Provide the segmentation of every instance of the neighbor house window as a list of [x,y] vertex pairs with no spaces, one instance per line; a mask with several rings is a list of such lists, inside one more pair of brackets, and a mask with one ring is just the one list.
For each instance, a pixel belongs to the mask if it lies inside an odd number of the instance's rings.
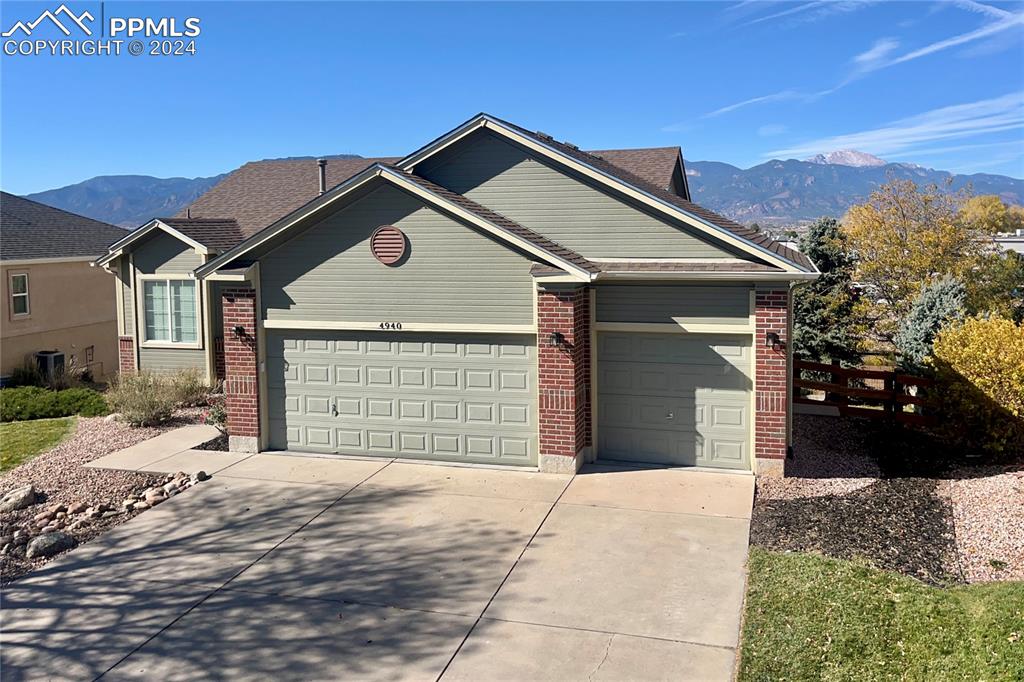
[[197,342],[197,321],[196,284],[194,280],[144,280],[143,302],[145,325],[145,340],[173,343],[192,344]]
[[12,274],[10,278],[11,306],[12,316],[19,316],[28,315],[30,311],[29,304],[28,274],[24,273]]

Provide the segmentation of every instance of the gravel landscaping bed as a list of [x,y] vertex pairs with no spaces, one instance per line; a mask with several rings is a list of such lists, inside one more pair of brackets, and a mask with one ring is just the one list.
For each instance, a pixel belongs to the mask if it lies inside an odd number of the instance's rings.
[[840,559],[863,558],[882,569],[900,572],[931,584],[1024,579],[1024,465],[957,467],[958,453],[949,451],[926,435],[907,429],[892,429],[866,420],[795,414],[794,419],[794,460],[787,462],[786,478],[759,478],[751,526],[751,544],[771,550],[815,552]]
[[57,553],[94,537],[111,527],[129,519],[142,510],[123,507],[122,503],[125,499],[164,482],[164,478],[130,472],[87,468],[82,465],[103,456],[151,438],[167,430],[195,422],[201,410],[190,409],[177,412],[173,421],[156,428],[134,428],[107,418],[79,418],[74,434],[55,448],[14,469],[0,477],[0,496],[29,485],[35,489],[34,503],[23,509],[0,512],[0,582],[7,582],[45,563],[50,557],[27,557],[27,548],[33,540],[47,533],[47,528],[71,537],[60,541],[66,544]]
[[965,577],[969,583],[1000,580],[1024,580],[1024,466],[1010,466],[976,467],[956,470],[952,479],[947,482],[946,492],[952,503],[957,545],[961,556]]
[[938,481],[918,478],[879,479],[866,486],[848,493],[804,498],[761,500],[755,504],[751,527],[751,544],[770,550],[815,552],[841,559],[865,558],[879,568],[909,575],[930,584],[944,584],[963,581],[958,564],[950,502],[937,493]]

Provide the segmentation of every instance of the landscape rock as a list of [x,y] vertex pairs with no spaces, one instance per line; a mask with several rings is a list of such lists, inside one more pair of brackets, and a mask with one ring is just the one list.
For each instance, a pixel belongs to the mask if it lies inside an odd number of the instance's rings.
[[79,502],[72,505],[68,509],[68,514],[79,514],[84,512],[88,509],[88,505],[82,502]]
[[201,482],[204,481],[209,480],[210,476],[206,472],[201,470],[194,475],[196,480]]
[[116,421],[121,417],[121,413],[111,413],[103,418],[104,423],[110,423]]
[[33,485],[29,484],[6,493],[0,500],[0,512],[6,512],[15,511],[26,508],[35,503],[36,499],[36,492]]
[[157,502],[161,502],[165,500],[167,496],[163,490],[159,488],[152,488],[147,490],[144,496],[145,501],[151,504],[151,505]]
[[59,531],[42,534],[36,537],[29,543],[26,552],[27,558],[50,557],[72,548],[77,544],[74,538],[67,534]]

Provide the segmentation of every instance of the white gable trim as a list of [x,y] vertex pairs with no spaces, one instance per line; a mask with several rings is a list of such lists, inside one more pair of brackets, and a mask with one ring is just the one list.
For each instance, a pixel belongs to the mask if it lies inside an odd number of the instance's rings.
[[108,253],[95,260],[95,265],[103,266],[122,254],[127,247],[155,230],[161,230],[190,246],[198,255],[210,255],[216,252],[205,245],[191,238],[158,219],[154,219],[108,247]]
[[374,164],[364,171],[298,210],[194,271],[197,277],[205,277],[223,265],[255,249],[292,228],[296,224],[334,204],[355,190],[378,178],[420,198],[426,203],[452,214],[464,221],[477,226],[497,237],[501,240],[535,256],[548,263],[574,274],[578,281],[591,281],[592,273],[549,252],[513,233],[429,191],[403,175],[380,164]]
[[627,196],[643,204],[684,222],[694,228],[779,267],[789,272],[808,272],[804,268],[765,248],[744,239],[695,215],[681,209],[623,181],[519,132],[485,114],[481,114],[425,147],[399,161],[396,165],[406,171],[411,171],[417,164],[449,147],[478,129],[486,129],[494,132]]

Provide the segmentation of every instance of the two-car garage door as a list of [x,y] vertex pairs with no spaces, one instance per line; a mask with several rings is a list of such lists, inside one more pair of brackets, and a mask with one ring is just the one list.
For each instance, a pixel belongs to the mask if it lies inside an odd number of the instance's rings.
[[370,455],[513,465],[537,465],[536,350],[533,335],[283,331],[267,331],[268,410],[271,448],[343,454]]

